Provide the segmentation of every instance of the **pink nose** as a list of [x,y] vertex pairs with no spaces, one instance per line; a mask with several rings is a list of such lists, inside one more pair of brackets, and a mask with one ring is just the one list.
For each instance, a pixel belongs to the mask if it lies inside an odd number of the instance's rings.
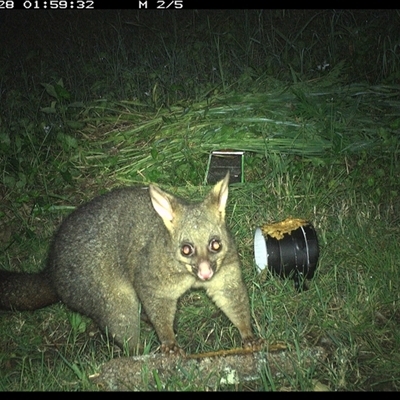
[[210,280],[213,275],[213,271],[208,261],[203,261],[199,263],[198,268],[198,272],[197,274],[200,279],[205,281],[206,280]]

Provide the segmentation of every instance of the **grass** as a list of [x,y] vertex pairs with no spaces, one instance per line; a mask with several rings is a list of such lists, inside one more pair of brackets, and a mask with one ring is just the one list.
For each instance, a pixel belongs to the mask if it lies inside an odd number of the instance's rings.
[[[62,19],[55,13],[37,13],[43,31],[25,23],[16,10],[16,17],[2,25],[5,40],[0,55],[0,152],[1,156],[0,257],[2,268],[31,272],[41,270],[51,235],[61,221],[75,206],[112,187],[128,184],[155,182],[184,197],[201,198],[209,188],[202,187],[209,151],[224,148],[245,150],[245,185],[231,185],[227,218],[238,245],[251,302],[254,331],[270,343],[283,342],[300,358],[294,373],[272,376],[267,366],[257,382],[230,387],[237,390],[314,390],[318,387],[330,390],[398,390],[400,385],[399,288],[399,126],[399,47],[396,34],[399,12],[337,11],[249,11],[214,13],[187,10],[182,14],[166,13],[153,24],[155,13],[97,11],[89,22],[82,16]],[[96,390],[88,377],[109,359],[125,355],[102,335],[92,321],[57,304],[34,313],[2,313],[0,320],[0,390]],[[256,272],[252,254],[254,229],[266,222],[281,220],[289,216],[310,219],[317,230],[320,246],[320,261],[309,291],[296,293],[292,282]],[[180,301],[176,324],[179,343],[190,353],[226,349],[240,345],[240,337],[226,318],[201,291],[187,293]],[[301,357],[301,350],[317,345],[324,347],[328,355],[326,361],[307,367]],[[145,354],[156,351],[159,344],[153,329],[143,322],[142,333]],[[198,390],[207,389],[176,380],[158,383],[153,389]],[[24,39],[17,47],[10,32],[21,23]],[[327,71],[316,68],[324,62],[331,64]],[[96,32],[96,42],[87,40],[89,32]],[[50,26],[59,26],[52,35],[45,35]]]
[[[243,262],[243,269],[250,295],[256,332],[270,342],[282,341],[289,346],[303,348],[319,345],[325,347],[329,355],[327,364],[316,366],[315,371],[299,370],[296,375],[278,378],[250,389],[302,390],[313,389],[315,379],[332,390],[398,390],[399,382],[396,374],[400,362],[398,358],[399,340],[397,329],[399,316],[398,291],[399,286],[397,249],[399,233],[396,211],[398,198],[387,192],[379,196],[366,185],[363,165],[348,173],[344,164],[331,167],[309,167],[310,180],[306,183],[292,172],[267,176],[264,181],[233,187],[230,194],[229,222],[236,237]],[[88,319],[78,319],[60,304],[32,313],[6,314],[2,316],[2,364],[9,367],[2,370],[3,389],[45,389],[82,390],[91,388],[87,376],[96,371],[100,364],[111,357],[120,355],[119,350],[107,345]],[[255,227],[266,221],[282,219],[288,215],[305,216],[311,219],[318,232],[321,247],[318,271],[307,292],[296,294],[292,282],[255,273],[252,252],[252,237]],[[240,339],[236,331],[216,307],[200,292],[191,292],[181,300],[177,320],[178,340],[188,352],[199,352],[232,347],[240,344]],[[151,328],[145,325],[143,337],[152,352],[159,344]],[[32,257],[28,257],[27,264],[35,263],[39,269],[40,255],[32,261]],[[381,160],[370,160],[369,166],[373,171],[374,163],[381,165]],[[20,248],[14,245],[8,252],[9,257]],[[46,240],[40,240],[39,247],[46,248]],[[31,250],[37,243],[37,239],[30,241]],[[331,183],[336,180],[340,183],[340,189]],[[50,236],[50,228],[45,235]]]

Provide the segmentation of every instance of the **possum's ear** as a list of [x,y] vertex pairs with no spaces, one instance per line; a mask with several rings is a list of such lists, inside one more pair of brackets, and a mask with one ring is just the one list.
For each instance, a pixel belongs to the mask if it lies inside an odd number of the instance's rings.
[[175,216],[174,209],[175,197],[165,192],[155,185],[150,185],[149,190],[151,201],[154,208],[157,213],[162,219],[167,228],[171,230],[174,220]]
[[230,173],[228,171],[225,178],[216,183],[210,192],[205,201],[208,202],[210,208],[213,208],[219,219],[223,221],[225,218],[225,210],[228,198]]

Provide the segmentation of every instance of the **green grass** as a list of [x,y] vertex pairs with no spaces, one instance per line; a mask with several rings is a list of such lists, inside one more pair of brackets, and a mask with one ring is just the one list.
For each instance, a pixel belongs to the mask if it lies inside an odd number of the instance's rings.
[[[0,153],[1,157],[0,264],[5,269],[36,272],[42,268],[50,238],[61,221],[74,207],[113,187],[127,184],[156,182],[175,193],[198,200],[209,190],[203,185],[209,151],[224,148],[245,150],[245,185],[231,185],[227,218],[236,239],[243,264],[243,272],[250,296],[254,331],[270,343],[282,342],[300,358],[293,374],[272,375],[267,367],[257,383],[243,383],[234,390],[314,390],[317,384],[332,390],[398,390],[400,386],[399,285],[400,200],[399,127],[399,46],[396,34],[399,20],[398,11],[255,11],[225,12],[188,11],[164,14],[96,11],[89,21],[81,14],[73,19],[46,12],[36,14],[43,30],[18,18],[1,26],[4,38],[14,38],[12,29],[23,31],[25,40],[17,46],[7,39],[0,51]],[[103,362],[125,354],[101,335],[93,322],[59,304],[34,312],[0,314],[0,390],[94,390],[89,376],[97,372]],[[297,294],[292,281],[257,273],[253,259],[253,238],[255,227],[290,216],[308,219],[316,226],[320,245],[320,257],[317,272],[308,291]],[[227,349],[241,345],[238,332],[202,292],[190,292],[180,300],[176,323],[179,343],[190,353]],[[322,345],[329,356],[323,363],[307,366],[301,356],[303,349]],[[158,350],[159,342],[152,328],[143,322],[142,339],[145,354]],[[202,390],[177,378],[154,387],[143,381],[144,389]],[[326,71],[316,69],[325,61],[331,65]]]
[[[251,300],[255,332],[271,343],[282,342],[292,349],[322,345],[329,355],[326,363],[316,366],[314,372],[300,367],[295,376],[271,377],[247,388],[255,389],[298,390],[312,389],[315,380],[334,390],[395,390],[399,388],[398,373],[400,360],[398,356],[400,342],[398,333],[399,309],[398,291],[399,287],[397,248],[400,234],[398,215],[398,187],[389,187],[379,196],[366,184],[365,167],[356,167],[349,174],[344,163],[329,167],[308,167],[309,180],[301,179],[293,172],[265,176],[265,180],[232,187],[229,206],[229,222],[236,237],[243,262],[243,269]],[[101,363],[112,357],[122,355],[119,350],[106,344],[88,318],[79,319],[59,304],[50,308],[32,313],[3,314],[0,325],[2,341],[1,361],[3,366],[0,380],[4,389],[49,390],[83,390],[92,388],[87,376],[97,371]],[[320,242],[320,260],[317,272],[309,291],[297,294],[291,281],[256,273],[252,253],[254,228],[265,222],[284,218],[289,215],[310,218],[317,230]],[[182,298],[177,316],[178,341],[189,353],[226,349],[240,345],[240,336],[226,318],[202,292],[190,292]],[[24,249],[41,255],[33,258],[27,253],[27,263],[39,269],[43,251],[37,251],[37,246],[46,247],[46,240],[34,238],[24,241]],[[144,324],[143,339],[151,351],[157,350],[158,342],[151,328]],[[15,243],[7,252],[10,259],[20,249]],[[381,166],[382,160],[370,159],[368,165],[373,172],[376,163]],[[331,184],[336,180],[340,183],[340,188]],[[298,167],[293,160],[293,171]],[[50,219],[45,225],[51,225]]]

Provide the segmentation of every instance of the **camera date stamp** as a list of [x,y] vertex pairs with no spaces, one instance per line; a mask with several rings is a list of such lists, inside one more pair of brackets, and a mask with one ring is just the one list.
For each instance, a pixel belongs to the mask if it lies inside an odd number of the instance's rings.
[[[0,10],[21,9],[70,9],[68,10],[77,9],[96,9],[96,0],[0,0]],[[135,2],[129,3],[129,9],[158,9],[162,10],[173,9],[184,9],[183,0],[169,0],[165,1],[161,0],[138,0]],[[99,8],[103,8],[104,3],[102,2],[98,4]]]

